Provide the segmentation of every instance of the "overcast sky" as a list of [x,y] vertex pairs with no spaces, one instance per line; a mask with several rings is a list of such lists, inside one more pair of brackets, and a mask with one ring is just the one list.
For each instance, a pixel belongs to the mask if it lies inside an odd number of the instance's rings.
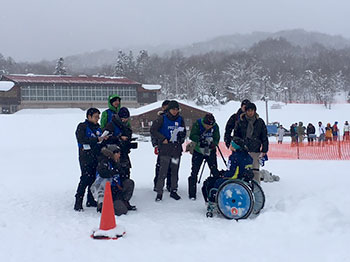
[[332,34],[339,34],[350,39],[350,0],[197,0],[66,0],[0,0],[0,52],[5,56],[11,56],[17,61],[37,61],[43,59],[50,59],[84,52],[132,46],[168,44],[175,45],[188,44],[209,39],[216,36],[257,31],[275,32],[280,30],[300,28],[310,31],[315,31]]

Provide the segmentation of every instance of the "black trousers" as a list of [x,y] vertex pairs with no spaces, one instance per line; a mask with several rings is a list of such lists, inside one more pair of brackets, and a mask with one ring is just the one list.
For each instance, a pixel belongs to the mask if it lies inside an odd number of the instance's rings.
[[128,210],[125,202],[128,202],[131,198],[133,194],[134,188],[134,181],[130,179],[125,179],[122,183],[122,190],[117,190],[116,192],[112,189],[113,200],[115,215],[119,216],[128,212]]
[[204,159],[207,162],[211,172],[215,177],[218,176],[217,160],[216,153],[216,148],[212,150],[211,151],[209,155],[204,155],[196,151],[193,152],[192,161],[192,169],[191,174],[188,178],[188,190],[189,196],[190,198],[194,198],[196,197],[197,187],[197,179],[200,168]]
[[80,182],[79,182],[75,197],[83,199],[86,189],[88,187],[87,202],[95,202],[95,201],[92,194],[90,189],[92,184],[94,183],[96,177],[97,159],[95,163],[90,161],[88,162],[86,161],[80,157],[79,156],[79,160],[81,171]]
[[[155,176],[153,182],[154,180],[154,188],[156,188],[157,181],[158,181],[160,166],[160,158],[158,154],[157,161],[155,171]],[[166,188],[170,190],[171,186],[171,166],[169,165],[168,171],[167,173]]]

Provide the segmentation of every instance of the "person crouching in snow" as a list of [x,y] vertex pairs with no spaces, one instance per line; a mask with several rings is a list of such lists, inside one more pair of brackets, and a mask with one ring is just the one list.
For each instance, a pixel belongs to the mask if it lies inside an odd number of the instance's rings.
[[111,182],[111,188],[114,207],[115,215],[119,216],[126,213],[131,210],[136,210],[136,206],[131,205],[129,202],[133,194],[134,188],[134,181],[130,179],[121,179],[122,175],[124,171],[120,164],[120,160],[121,152],[119,147],[114,145],[109,145],[106,147],[102,148],[101,153],[98,159],[98,164],[97,168],[96,179],[91,189],[94,196],[97,202],[97,212],[101,212],[103,202],[105,185],[107,181]]
[[245,145],[243,140],[235,137],[233,137],[229,148],[232,152],[229,158],[227,168],[229,169],[226,171],[220,171],[218,176],[209,177],[203,184],[202,191],[203,196],[205,201],[208,202],[208,200],[215,203],[215,195],[209,195],[210,190],[213,188],[218,188],[221,184],[230,179],[238,179],[243,180],[247,182],[251,181],[254,177],[253,169],[253,158],[248,154],[248,149]]

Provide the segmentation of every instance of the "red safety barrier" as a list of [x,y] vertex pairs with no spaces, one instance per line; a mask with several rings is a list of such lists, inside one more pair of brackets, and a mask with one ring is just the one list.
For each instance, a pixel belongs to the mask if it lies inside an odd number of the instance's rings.
[[[350,141],[332,141],[332,143],[324,144],[319,145],[317,141],[312,145],[308,145],[307,142],[294,144],[288,143],[279,144],[272,142],[269,143],[269,148],[268,155],[269,159],[293,159],[316,160],[350,160]],[[228,157],[231,153],[229,149],[227,149],[224,142],[220,142],[220,148],[224,156]],[[216,153],[219,155],[219,152]]]
[[[269,148],[268,155],[269,159],[290,159],[319,160],[350,160],[350,141],[332,141],[332,143],[328,142],[328,143],[319,144],[318,142],[313,142],[315,143],[309,145],[307,142],[291,144],[293,143],[288,142],[280,144],[273,142],[269,142]],[[224,157],[228,157],[232,152],[228,149],[227,149],[224,142],[220,142],[219,146],[222,153]],[[217,155],[220,156],[219,152],[217,150]],[[185,151],[185,144],[184,149]]]

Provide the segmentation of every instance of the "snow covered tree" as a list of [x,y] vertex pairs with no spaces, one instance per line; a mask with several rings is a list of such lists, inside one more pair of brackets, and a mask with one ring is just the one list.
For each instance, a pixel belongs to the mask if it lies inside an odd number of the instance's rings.
[[183,80],[182,86],[183,90],[187,97],[188,98],[192,98],[196,96],[198,90],[202,90],[204,89],[203,85],[203,81],[204,75],[200,70],[194,67],[191,67],[183,71]]
[[246,98],[251,98],[251,92],[254,86],[256,86],[258,82],[261,78],[259,75],[261,71],[261,66],[257,62],[253,61],[249,62],[246,59],[242,62],[234,61],[230,63],[225,71],[223,72],[226,77],[226,85],[227,91],[231,96],[233,100],[241,101]]
[[145,76],[147,68],[149,65],[149,56],[147,51],[145,50],[141,50],[139,53],[139,54],[136,59],[136,70],[140,78],[139,77],[139,81],[144,82],[145,80]]
[[62,57],[58,59],[56,65],[54,73],[54,75],[67,75],[66,69],[64,65],[64,61],[63,57]]
[[127,61],[127,57],[125,53],[121,50],[119,50],[118,53],[115,66],[114,67],[114,76],[125,76],[127,71],[127,64],[126,66]]
[[343,79],[341,72],[329,76],[322,73],[321,69],[316,71],[307,70],[305,73],[305,77],[311,85],[312,91],[315,95],[317,100],[323,104],[330,109],[335,95],[341,85],[342,85]]

